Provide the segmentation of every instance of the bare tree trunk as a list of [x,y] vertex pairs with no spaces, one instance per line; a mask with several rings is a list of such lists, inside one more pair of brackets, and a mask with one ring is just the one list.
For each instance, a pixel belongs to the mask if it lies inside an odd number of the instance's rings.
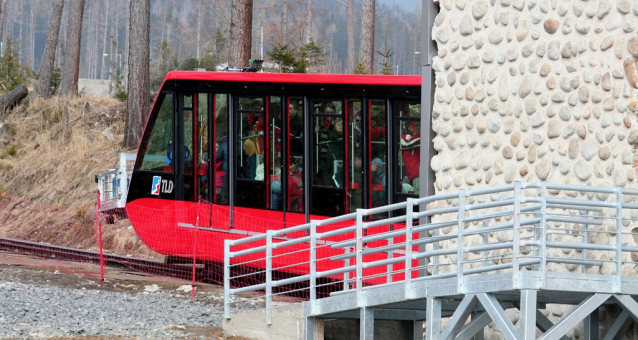
[[34,67],[35,63],[35,14],[36,12],[35,7],[37,6],[37,2],[38,1],[34,0],[31,2],[30,13],[29,26],[28,48],[27,62],[30,62]]
[[355,53],[354,30],[355,13],[354,4],[354,0],[348,0],[347,21],[347,38],[348,44],[347,51],[347,72],[353,72],[356,63],[355,58]]
[[104,71],[105,67],[104,63],[105,57],[104,59],[104,54],[106,54],[108,30],[109,14],[109,10],[110,0],[106,0],[106,6],[104,28],[104,35],[102,49],[102,56],[100,64],[100,79],[104,80]]
[[306,25],[306,34],[304,38],[304,44],[309,44],[312,37],[313,16],[313,4],[312,0],[308,0],[307,10]]
[[232,3],[231,17],[230,34],[230,41],[235,43],[230,43],[230,68],[241,68],[246,67],[250,58],[252,37],[252,22],[253,0],[233,0]]
[[70,9],[68,15],[67,38],[67,42],[64,66],[59,93],[64,96],[69,95],[77,96],[78,88],[78,82],[80,62],[81,33],[85,0],[76,0],[71,2]]
[[0,113],[6,113],[6,111],[14,107],[20,103],[23,99],[27,97],[29,93],[27,88],[23,83],[8,93],[0,96]]
[[149,94],[150,84],[150,75],[149,71],[150,59],[150,0],[135,0],[130,2],[129,23],[129,43],[136,47],[128,49],[128,79],[129,89],[127,101],[127,115],[124,136],[124,148],[136,148],[141,138],[145,122],[149,112],[150,102]]
[[3,37],[3,31],[5,19],[6,9],[7,8],[6,4],[6,0],[1,0],[0,3],[0,47],[2,47]]
[[55,57],[59,33],[60,24],[62,16],[64,4],[64,0],[56,0],[53,8],[50,25],[48,36],[45,47],[45,49],[40,66],[39,78],[37,88],[37,95],[45,98],[49,98],[50,83],[55,61]]
[[286,28],[288,20],[288,14],[287,16],[288,11],[288,7],[287,0],[283,0],[282,3],[281,27],[281,42],[285,44],[286,42],[287,30]]
[[365,66],[366,73],[373,73],[374,65],[374,41],[375,19],[375,0],[362,0],[361,27],[361,31],[359,55],[360,62],[362,62]]
[[201,29],[202,9],[202,5],[201,0],[199,0],[198,8],[197,25],[197,34],[196,57],[199,61],[201,57],[200,53],[201,33]]

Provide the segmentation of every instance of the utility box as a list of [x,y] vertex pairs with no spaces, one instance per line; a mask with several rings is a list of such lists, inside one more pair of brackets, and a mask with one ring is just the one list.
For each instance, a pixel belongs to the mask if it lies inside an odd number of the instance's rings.
[[96,181],[100,195],[100,203],[99,210],[102,212],[124,208],[126,204],[128,188],[134,165],[136,157],[136,154],[121,153],[120,158],[119,167],[102,171],[95,176]]

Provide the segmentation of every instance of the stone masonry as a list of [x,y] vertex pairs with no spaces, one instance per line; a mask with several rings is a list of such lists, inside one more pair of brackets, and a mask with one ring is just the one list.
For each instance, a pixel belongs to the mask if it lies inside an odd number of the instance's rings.
[[[431,166],[436,175],[436,193],[455,192],[461,189],[473,189],[505,185],[518,181],[528,182],[543,181],[558,183],[630,188],[637,188],[634,148],[638,141],[638,125],[636,118],[638,107],[638,0],[439,0],[440,12],[435,20],[432,36],[438,47],[438,55],[433,62],[436,77],[432,124],[436,137],[432,140],[439,155],[432,157]],[[570,309],[565,306],[554,306],[544,312],[555,320]],[[638,275],[634,265],[628,264],[623,268],[624,275]],[[629,339],[637,339],[636,330],[632,327],[624,336]],[[582,327],[569,332],[570,338],[580,338]],[[601,266],[587,269],[604,273],[612,269]],[[568,271],[577,268],[561,265],[551,270]],[[610,323],[605,313],[601,313],[601,326]],[[492,332],[490,339],[501,339],[500,334]],[[636,244],[634,238],[629,237],[622,242]],[[627,233],[636,227],[626,223]]]

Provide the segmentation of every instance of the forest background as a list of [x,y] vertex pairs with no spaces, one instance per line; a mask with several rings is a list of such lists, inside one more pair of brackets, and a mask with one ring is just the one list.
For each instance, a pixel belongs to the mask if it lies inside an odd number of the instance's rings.
[[[361,27],[361,0],[355,0],[355,45],[347,46],[347,8],[342,0],[254,0],[251,58],[265,59],[267,66],[274,48],[285,46],[291,51],[298,51],[311,39],[320,55],[313,68],[306,71],[316,73],[353,73],[347,64],[348,49],[353,48],[357,57]],[[231,0],[151,0],[150,58],[151,88],[156,90],[168,70],[203,68],[210,70],[216,66],[228,63],[230,44]],[[113,76],[123,77],[126,73],[129,0],[87,0],[84,10],[82,29],[79,78],[106,79]],[[382,0],[376,2],[375,21],[375,52],[374,73],[399,74],[418,74],[420,70],[417,64],[420,46],[421,1],[407,0]],[[22,65],[29,66],[37,74],[44,52],[54,2],[50,0],[6,0],[3,35],[0,40],[4,49],[10,38]],[[67,41],[68,3],[62,15],[59,42],[56,49],[55,68],[61,70]],[[261,40],[263,30],[263,55]]]

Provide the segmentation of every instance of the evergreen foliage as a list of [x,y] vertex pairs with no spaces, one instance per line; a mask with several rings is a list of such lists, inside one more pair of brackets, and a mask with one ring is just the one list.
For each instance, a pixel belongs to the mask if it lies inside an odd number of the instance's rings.
[[35,77],[34,71],[27,65],[20,65],[20,58],[18,53],[14,46],[14,40],[9,36],[6,41],[6,47],[4,52],[0,58],[0,90],[10,91],[22,84],[27,84],[28,80]]
[[281,72],[286,73],[308,73],[321,66],[325,65],[326,61],[326,55],[323,51],[323,47],[312,40],[299,48],[296,52],[290,44],[274,44],[271,51],[267,53],[272,60],[280,66]]

